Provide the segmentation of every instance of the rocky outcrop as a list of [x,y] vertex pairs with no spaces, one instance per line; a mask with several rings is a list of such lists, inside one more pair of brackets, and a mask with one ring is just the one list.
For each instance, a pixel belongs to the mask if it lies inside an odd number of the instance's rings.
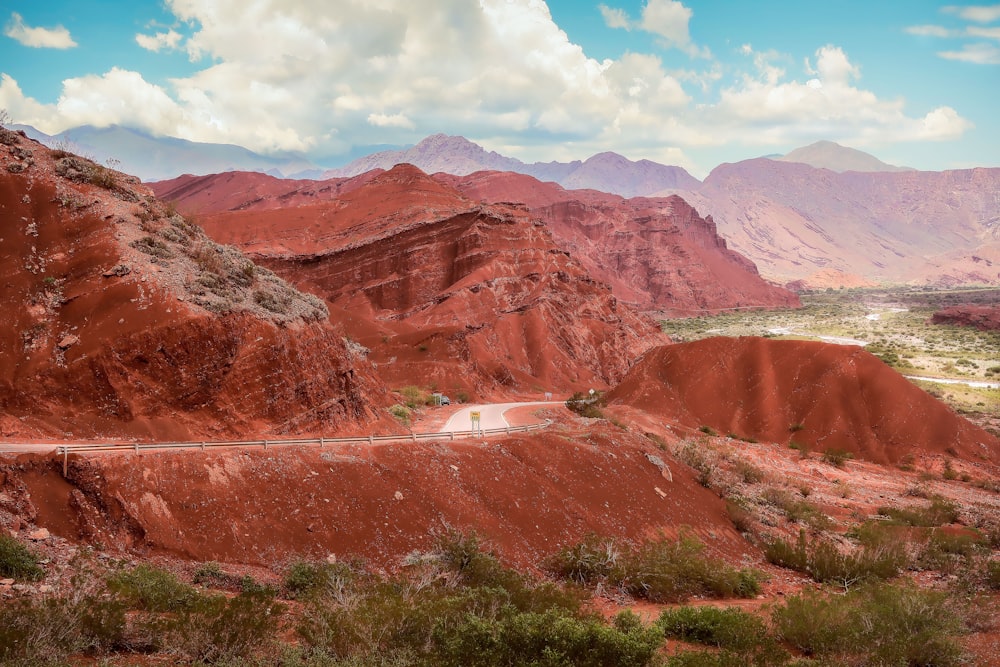
[[729,249],[710,218],[704,219],[680,197],[628,199],[591,190],[566,190],[553,183],[543,183],[529,177],[510,173],[482,172],[462,178],[437,175],[473,199],[489,201],[517,201],[526,204],[530,212],[546,222],[558,244],[580,261],[594,277],[609,283],[617,297],[643,310],[658,311],[672,316],[695,315],[722,310],[746,308],[797,307],[800,301],[795,294],[762,280],[751,261]]
[[961,305],[950,307],[934,313],[931,319],[932,324],[945,324],[961,326],[970,326],[985,331],[1000,331],[1000,306],[988,306]]
[[7,437],[178,439],[339,431],[377,424],[389,397],[367,360],[348,349],[343,333],[329,323],[327,308],[319,298],[299,292],[234,249],[220,246],[157,200],[133,178],[60,151],[51,151],[14,133],[4,133],[0,150],[0,304],[8,315],[0,325],[0,408]]
[[645,356],[607,396],[609,403],[628,405],[690,429],[709,427],[717,432],[769,442],[788,443],[793,440],[814,451],[840,450],[879,463],[896,463],[908,456],[943,455],[1000,462],[1000,440],[961,417],[862,348],[804,341],[790,341],[749,338],[712,338],[658,348]]
[[325,204],[286,210],[252,210],[203,217],[203,223],[211,235],[242,247],[262,263],[307,290],[322,294],[336,312],[350,313],[359,342],[371,348],[380,373],[391,382],[429,384],[475,392],[581,388],[613,384],[625,373],[633,358],[662,339],[657,326],[619,303],[608,286],[598,281],[555,243],[546,225],[519,206],[478,204],[407,164],[374,177],[369,183]]

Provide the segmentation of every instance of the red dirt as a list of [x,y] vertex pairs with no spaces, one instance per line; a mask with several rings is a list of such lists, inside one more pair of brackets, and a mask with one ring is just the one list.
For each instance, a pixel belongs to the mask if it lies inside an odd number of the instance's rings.
[[[7,316],[0,326],[0,436],[11,438],[98,438],[190,439],[272,433],[334,432],[382,422],[379,408],[390,400],[370,364],[347,348],[342,333],[326,322],[317,322],[322,306],[257,270],[243,256],[217,248],[197,229],[172,216],[134,178],[105,170],[115,187],[99,187],[84,177],[61,176],[68,164],[91,170],[83,160],[51,151],[22,137],[5,135],[18,143],[0,154],[0,301]],[[203,287],[204,280],[227,281],[203,267],[238,263],[245,287],[225,283],[219,296]],[[287,314],[276,315],[254,302],[255,289],[286,299]],[[156,244],[157,255],[139,251],[143,243]],[[232,311],[223,316],[208,308]],[[25,165],[10,172],[11,164]]]
[[689,428],[710,427],[717,432],[782,444],[794,440],[816,451],[843,450],[876,463],[898,462],[908,455],[946,454],[1000,463],[1000,440],[952,412],[950,408],[917,387],[875,357],[859,348],[804,341],[783,341],[751,338],[711,338],[689,343],[661,347],[648,353],[607,397],[610,404],[625,405]]
[[[23,480],[38,523],[61,537],[147,555],[165,553],[192,559],[275,566],[296,555],[319,557],[363,557],[374,567],[395,568],[410,551],[431,548],[433,531],[449,527],[476,530],[509,563],[533,568],[546,556],[592,532],[638,541],[662,532],[673,537],[685,525],[714,552],[736,559],[753,552],[730,524],[723,501],[697,484],[690,471],[653,446],[649,439],[597,424],[582,435],[578,427],[494,440],[315,448],[284,448],[274,451],[194,451],[71,457],[67,482],[48,487],[60,492],[39,492],[39,476],[59,477],[57,461],[6,465],[1,472],[7,499],[26,495],[18,480]],[[673,474],[670,482],[648,455],[665,459]]]

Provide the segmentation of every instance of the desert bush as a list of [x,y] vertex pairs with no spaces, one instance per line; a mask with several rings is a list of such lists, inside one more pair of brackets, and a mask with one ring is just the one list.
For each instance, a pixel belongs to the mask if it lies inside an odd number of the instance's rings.
[[5,532],[0,530],[0,577],[22,580],[39,580],[45,575],[38,562],[38,557],[16,539]]
[[564,548],[545,562],[546,570],[563,579],[582,584],[592,584],[605,580],[617,569],[622,553],[621,547],[611,538],[603,538],[591,533],[582,542]]
[[848,460],[853,458],[853,454],[847,451],[833,448],[824,451],[822,455],[822,461],[839,468],[843,467],[844,463]]
[[759,592],[759,574],[753,570],[732,568],[719,559],[707,557],[704,553],[704,544],[689,536],[683,535],[675,540],[660,539],[648,542],[632,553],[626,555],[621,566],[612,575],[627,593],[656,602],[678,602],[695,595],[710,597],[753,597]]
[[930,505],[923,508],[901,508],[884,506],[878,508],[878,513],[890,518],[895,523],[919,527],[934,527],[953,523],[958,520],[959,512],[957,504],[941,497],[934,497]]
[[406,406],[412,409],[421,406],[431,404],[431,392],[425,390],[415,385],[409,385],[401,388],[399,392],[403,398]]
[[795,498],[786,490],[770,487],[762,493],[761,498],[767,503],[783,511],[789,521],[806,524],[812,530],[819,531],[828,529],[831,524],[830,519],[814,504],[803,499]]
[[828,655],[849,647],[850,638],[846,630],[851,607],[843,596],[822,596],[812,591],[788,597],[783,605],[774,609],[771,616],[775,634],[780,639],[807,656]]
[[822,583],[834,583],[846,589],[865,581],[889,579],[895,577],[907,563],[905,545],[901,542],[883,542],[863,546],[852,553],[842,553],[833,543],[820,539],[808,542],[802,530],[795,545],[779,538],[765,544],[765,557],[771,563],[807,574],[816,581]]
[[410,422],[412,411],[407,406],[400,404],[394,404],[388,408],[389,413],[404,425],[408,425]]
[[156,239],[151,236],[145,236],[130,243],[130,246],[139,251],[157,258],[166,259],[173,258],[174,254],[162,240]]
[[115,601],[90,597],[75,601],[62,598],[24,599],[0,605],[0,664],[32,666],[61,663],[72,653],[97,653],[121,644],[125,629],[124,607]]
[[736,462],[735,471],[744,483],[749,484],[756,484],[765,480],[765,473],[759,468],[743,460]]
[[286,314],[291,306],[292,298],[290,290],[270,289],[268,290],[260,289],[253,292],[253,301],[263,308],[275,314]]
[[229,660],[245,659],[266,651],[274,645],[285,608],[269,593],[242,593],[230,599],[222,595],[197,595],[194,600],[180,608],[174,613],[147,618],[147,628],[158,650],[180,656],[191,661],[198,661],[209,664]]
[[726,501],[726,510],[729,517],[737,531],[741,533],[750,533],[754,528],[755,523],[753,515],[742,503],[739,499]]
[[781,651],[769,634],[768,629],[761,618],[753,614],[735,608],[697,607],[686,606],[673,609],[664,610],[656,623],[667,637],[684,641],[704,644],[745,654],[750,653],[765,653],[773,656],[780,655]]
[[985,581],[988,588],[995,591],[1000,590],[1000,561],[988,561],[985,568]]
[[131,608],[152,612],[171,612],[194,605],[200,597],[198,591],[191,586],[182,582],[173,574],[168,571],[142,564],[130,570],[125,570],[114,573],[108,578],[108,589]]
[[290,597],[295,598],[305,598],[318,595],[329,597],[339,600],[343,600],[349,588],[355,580],[358,573],[347,564],[339,562],[332,563],[298,560],[291,565],[285,575],[283,585]]

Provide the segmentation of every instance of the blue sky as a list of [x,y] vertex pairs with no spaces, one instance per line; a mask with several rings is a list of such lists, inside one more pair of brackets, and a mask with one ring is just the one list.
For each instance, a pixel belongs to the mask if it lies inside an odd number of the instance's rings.
[[408,0],[180,0],[123,2],[4,0],[0,6],[0,105],[14,119],[53,134],[78,125],[129,125],[155,134],[242,145],[260,152],[300,151],[329,164],[357,145],[413,143],[432,133],[462,134],[488,148],[526,160],[581,159],[603,150],[684,166],[701,178],[716,164],[787,151],[824,138],[867,151],[891,163],[933,170],[1000,165],[1000,5],[903,0],[821,2],[689,0],[439,0],[431,3]]

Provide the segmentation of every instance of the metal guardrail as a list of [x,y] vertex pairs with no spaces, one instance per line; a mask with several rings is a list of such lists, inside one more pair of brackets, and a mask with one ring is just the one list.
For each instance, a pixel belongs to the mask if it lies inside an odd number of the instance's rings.
[[550,425],[551,419],[536,424],[489,429],[482,429],[425,433],[414,433],[394,435],[371,435],[360,437],[342,437],[302,439],[275,439],[232,441],[176,442],[154,443],[54,445],[57,456],[63,456],[63,474],[67,474],[68,458],[69,453],[104,452],[140,452],[146,450],[185,449],[198,449],[203,451],[209,448],[248,448],[261,447],[266,450],[270,447],[281,446],[298,446],[318,445],[322,448],[327,445],[342,444],[372,444],[379,442],[434,440],[463,438],[509,434],[539,430]]

